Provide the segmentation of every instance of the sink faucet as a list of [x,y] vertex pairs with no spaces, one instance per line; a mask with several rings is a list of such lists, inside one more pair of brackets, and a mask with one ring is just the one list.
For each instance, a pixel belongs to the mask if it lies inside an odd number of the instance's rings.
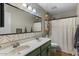
[[36,40],[39,40],[39,38],[36,38]]
[[19,42],[15,42],[13,45],[13,48],[15,48],[19,46],[21,44]]
[[41,41],[39,38],[36,38],[36,40]]

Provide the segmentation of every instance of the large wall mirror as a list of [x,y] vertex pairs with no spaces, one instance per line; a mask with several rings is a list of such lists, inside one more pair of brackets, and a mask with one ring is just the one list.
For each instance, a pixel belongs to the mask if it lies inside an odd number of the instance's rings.
[[4,4],[4,26],[2,27],[0,27],[0,34],[4,34],[17,33],[24,33],[33,32],[37,32],[42,30],[42,19],[39,17],[24,11],[9,4]]

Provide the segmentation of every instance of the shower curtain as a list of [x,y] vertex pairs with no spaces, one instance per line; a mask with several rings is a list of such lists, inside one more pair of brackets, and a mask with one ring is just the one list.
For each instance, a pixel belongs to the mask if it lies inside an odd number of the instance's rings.
[[54,20],[50,21],[51,30],[50,31],[49,35],[52,42],[52,43],[56,43],[61,47],[62,51],[70,53],[74,53],[74,42],[75,28],[75,19],[77,18],[73,17],[75,18],[68,18],[64,19]]

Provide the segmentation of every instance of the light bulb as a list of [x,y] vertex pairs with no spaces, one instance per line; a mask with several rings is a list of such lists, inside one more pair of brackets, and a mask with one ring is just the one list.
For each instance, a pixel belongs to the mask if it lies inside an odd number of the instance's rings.
[[33,9],[32,12],[36,13],[36,9]]
[[27,4],[25,3],[21,4],[25,7],[27,7]]
[[28,6],[28,10],[32,11],[32,7],[30,6]]

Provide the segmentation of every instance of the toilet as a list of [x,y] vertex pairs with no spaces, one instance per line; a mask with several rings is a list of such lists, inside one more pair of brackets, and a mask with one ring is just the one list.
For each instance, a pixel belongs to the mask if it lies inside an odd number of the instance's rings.
[[57,56],[62,55],[60,53],[61,49],[59,45],[55,43],[51,43],[50,51],[50,55],[55,55],[53,56],[59,55]]

